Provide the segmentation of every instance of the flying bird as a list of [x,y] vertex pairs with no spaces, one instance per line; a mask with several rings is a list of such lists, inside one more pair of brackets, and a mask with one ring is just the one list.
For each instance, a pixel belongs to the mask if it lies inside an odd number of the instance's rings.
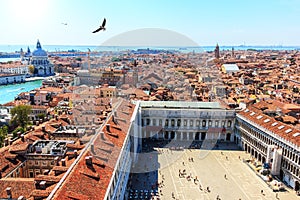
[[66,23],[62,23],[60,24],[67,25],[67,23]]
[[105,17],[104,19],[101,26],[96,30],[91,33],[95,33],[98,32],[102,30],[104,31],[107,29],[105,27],[106,21]]

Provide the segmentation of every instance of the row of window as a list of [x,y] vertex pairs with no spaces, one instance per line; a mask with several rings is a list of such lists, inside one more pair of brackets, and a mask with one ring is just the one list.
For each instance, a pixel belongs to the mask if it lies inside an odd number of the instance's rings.
[[251,137],[250,137],[246,134],[242,132],[242,138],[247,141],[247,142],[251,144],[260,150],[265,154],[267,153],[267,147],[261,143],[261,142],[256,139],[254,139]]
[[282,150],[284,158],[295,164],[299,167],[300,163],[300,158],[299,153],[289,147],[281,142],[270,136],[269,137],[262,133],[262,132],[254,130],[254,128],[249,127],[247,124],[241,121],[239,121],[240,126],[253,136],[259,140],[255,140],[245,134],[243,136],[246,140],[252,142],[253,145],[260,148],[266,153],[266,147],[265,147],[262,145],[261,144],[262,142],[268,145],[274,145],[282,148]]
[[37,65],[43,64],[47,64],[51,63],[47,60],[34,60],[33,59],[32,64],[39,64]]
[[[202,128],[208,126],[212,127],[214,122],[214,127],[225,127],[226,121],[224,120],[220,121],[218,120],[191,120],[185,119],[183,120],[183,124],[181,123],[182,121],[181,119],[164,119],[166,120],[160,119],[155,119],[145,118],[147,119],[142,119],[142,126],[149,125],[151,125],[151,120],[153,126],[159,125],[160,126],[170,126],[175,127],[175,126],[179,127],[183,125],[183,126],[188,126],[188,122],[189,123],[189,127],[193,127],[194,125],[194,121],[195,121],[195,126],[198,127],[199,127],[201,123]],[[231,127],[232,126],[232,122],[233,121],[229,120],[227,122],[227,127]]]
[[[129,173],[131,164],[130,155],[130,144],[129,140],[126,140],[124,144],[124,151],[122,151],[122,154],[118,163],[116,167],[116,172],[113,179],[112,185],[110,189],[110,193],[108,199],[111,199],[113,196],[115,190],[119,190],[115,193],[119,194],[113,199],[120,199],[121,196],[120,191],[123,186],[124,188],[124,182],[126,173]],[[120,184],[118,188],[115,188],[116,186],[117,181],[120,181]],[[123,168],[121,169],[122,166],[120,165],[123,165]]]
[[250,133],[261,141],[269,145],[275,145],[281,147],[283,150],[283,156],[287,157],[288,158],[293,162],[298,163],[300,166],[300,159],[298,153],[294,151],[286,145],[281,142],[266,136],[261,133],[254,130],[255,129],[249,128],[244,122],[240,123],[242,127],[248,131]]
[[299,170],[299,166],[295,166],[287,160],[284,159],[282,164],[282,168],[283,167],[289,171],[291,173],[300,178]]
[[46,160],[39,161],[41,160],[34,160],[36,161],[29,160],[28,162],[27,160],[27,165],[30,166],[46,166],[50,165],[53,166],[55,165],[55,161],[54,160],[50,161],[44,161]]

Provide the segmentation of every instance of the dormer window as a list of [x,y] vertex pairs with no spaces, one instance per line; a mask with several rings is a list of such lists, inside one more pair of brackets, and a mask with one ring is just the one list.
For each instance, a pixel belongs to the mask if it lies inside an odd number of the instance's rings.
[[288,133],[292,131],[292,129],[288,129],[284,132],[287,133]]
[[282,125],[278,127],[279,130],[283,129],[285,126]]

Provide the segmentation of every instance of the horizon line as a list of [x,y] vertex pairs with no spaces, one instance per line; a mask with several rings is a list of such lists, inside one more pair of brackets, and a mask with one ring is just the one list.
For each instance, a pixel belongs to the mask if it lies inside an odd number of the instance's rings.
[[[44,44],[41,46],[86,46],[105,47],[188,47],[192,48],[201,47],[214,47],[217,45],[199,45],[195,46],[187,45],[146,45],[103,45],[85,44]],[[221,45],[218,42],[219,47],[300,47],[300,44],[287,45],[283,45],[261,44],[252,44],[246,45],[242,44],[238,45],[234,44],[234,45],[227,44]],[[0,46],[36,46],[36,44],[0,44]]]

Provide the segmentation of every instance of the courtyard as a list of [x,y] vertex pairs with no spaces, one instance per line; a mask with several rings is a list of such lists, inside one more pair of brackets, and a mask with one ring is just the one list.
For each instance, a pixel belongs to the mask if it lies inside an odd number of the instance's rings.
[[154,148],[146,154],[141,156],[138,165],[136,165],[135,174],[132,174],[130,183],[131,193],[139,193],[139,195],[132,195],[131,199],[163,199],[168,200],[172,199],[187,200],[207,200],[211,199],[234,200],[269,200],[278,199],[285,200],[298,199],[295,192],[288,188],[284,191],[277,192],[273,192],[263,180],[257,176],[253,170],[242,160],[250,159],[250,155],[240,150],[233,144],[224,143],[214,148],[209,148],[209,143],[206,147],[202,144],[201,149],[195,148],[177,148],[171,151],[170,146],[161,144]]

